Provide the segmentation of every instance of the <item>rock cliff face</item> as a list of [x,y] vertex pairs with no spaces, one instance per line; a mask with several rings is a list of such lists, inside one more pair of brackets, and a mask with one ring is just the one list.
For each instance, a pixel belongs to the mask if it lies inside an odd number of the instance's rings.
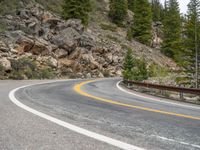
[[[40,69],[41,68],[48,67],[53,69],[56,73],[57,77],[67,76],[83,78],[114,76],[120,76],[122,70],[123,58],[126,51],[127,45],[135,50],[135,55],[138,57],[142,56],[146,57],[149,62],[154,62],[160,65],[164,65],[176,69],[175,63],[163,56],[158,52],[153,52],[153,50],[134,41],[130,42],[125,40],[126,38],[118,32],[119,33],[111,33],[117,38],[108,38],[108,31],[103,30],[98,27],[90,26],[86,30],[79,20],[73,20],[64,21],[59,17],[47,11],[39,4],[32,3],[20,10],[14,15],[0,16],[0,24],[4,24],[8,30],[0,35],[0,62],[7,74],[13,70],[12,60],[17,60],[21,58],[28,57],[35,61]],[[118,37],[119,41],[115,41]],[[162,60],[166,60],[165,64]]]

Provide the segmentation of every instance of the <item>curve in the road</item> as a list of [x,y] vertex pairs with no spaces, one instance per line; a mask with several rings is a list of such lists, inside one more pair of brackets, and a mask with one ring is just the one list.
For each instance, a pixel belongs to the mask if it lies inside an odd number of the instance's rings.
[[174,102],[167,100],[169,101],[165,100],[161,100],[163,101],[156,99],[158,98],[152,97],[150,97],[144,94],[142,95],[141,93],[137,93],[131,90],[127,90],[127,89],[122,87],[121,85],[120,87],[120,82],[121,84],[122,80],[116,83],[116,87],[121,91],[130,95],[131,95],[142,98],[143,99],[149,101],[151,100],[153,102],[157,101],[158,102],[166,104],[171,104],[176,106],[180,106],[182,107],[196,109],[200,110],[200,107],[199,106],[191,105],[193,106],[186,104],[182,104],[179,102],[172,101]]
[[90,80],[88,81],[81,82],[81,83],[74,86],[74,90],[78,93],[82,95],[93,99],[94,100],[95,100],[111,104],[125,107],[138,109],[141,110],[157,113],[179,117],[185,118],[189,119],[200,120],[200,117],[193,116],[181,114],[176,113],[172,112],[165,111],[161,110],[154,109],[146,107],[136,106],[138,105],[132,105],[124,103],[118,102],[114,100],[108,99],[103,98],[92,95],[82,90],[81,87],[89,83],[91,83],[99,80]]
[[[25,105],[18,100],[15,96],[15,94],[18,90],[32,86],[36,85],[40,85],[52,83],[58,82],[60,81],[53,81],[55,82],[50,82],[37,84],[24,86],[17,88],[13,90],[9,93],[9,97],[12,102],[19,107],[29,112],[42,118],[52,122],[56,124],[66,128],[70,130],[78,133],[89,137],[95,139],[99,141],[101,141],[119,148],[126,150],[144,150],[144,149],[127,143],[117,140],[111,138],[94,132],[84,129],[66,122],[51,116],[36,110],[30,107]],[[62,80],[61,82],[63,82]],[[86,83],[85,81],[84,83]]]

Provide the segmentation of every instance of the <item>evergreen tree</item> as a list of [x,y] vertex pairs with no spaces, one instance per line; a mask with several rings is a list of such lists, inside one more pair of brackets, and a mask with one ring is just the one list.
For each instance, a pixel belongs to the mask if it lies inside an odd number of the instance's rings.
[[[196,80],[196,66],[197,68],[196,64],[197,59],[196,61],[197,55],[199,58],[199,52],[198,52],[196,57],[196,49],[198,50],[200,47],[200,1],[198,0],[191,0],[188,6],[188,10],[187,15],[185,20],[184,33],[184,43],[183,41],[184,46],[184,50],[182,54],[182,65],[185,69],[187,73],[189,78],[194,81]],[[194,82],[193,83],[194,85]]]
[[147,66],[146,62],[144,58],[142,59],[135,59],[135,61],[132,55],[132,50],[130,49],[128,49],[124,62],[123,66],[123,70],[122,75],[123,73],[123,78],[127,80],[142,81],[148,79],[148,73]]
[[170,57],[175,59],[177,54],[178,54],[181,49],[181,19],[180,14],[179,5],[177,1],[178,0],[168,0],[170,1],[166,1],[165,6],[165,11],[163,23],[164,25],[164,38],[162,46],[162,52],[166,55]]
[[143,58],[139,60],[138,61],[138,66],[137,64],[138,68],[138,81],[141,81],[149,79],[148,78],[148,73],[147,66],[146,62],[144,58]]
[[162,3],[161,5],[160,0],[152,0],[152,5],[151,3],[152,7],[152,11],[153,21],[161,21],[162,6]]
[[132,49],[128,49],[128,51],[127,51],[123,66],[123,75],[124,79],[126,79],[131,80],[133,75],[134,60],[132,54]]
[[151,6],[148,0],[135,0],[134,5],[135,3],[134,10],[134,22],[131,30],[132,32],[133,38],[134,38],[140,42],[144,44],[150,45],[151,40],[152,36],[151,29],[152,31],[152,17]]
[[134,5],[135,1],[136,0],[128,0],[128,9],[132,11],[133,12],[134,12],[134,8],[135,4]]
[[67,20],[68,19],[73,18],[77,19],[81,19],[83,24],[87,25],[88,23],[89,13],[91,10],[91,4],[90,0],[64,0],[63,9],[62,14],[63,18]]
[[110,0],[110,6],[109,4],[110,8],[109,15],[113,22],[118,25],[121,26],[127,15],[128,5],[127,0]]

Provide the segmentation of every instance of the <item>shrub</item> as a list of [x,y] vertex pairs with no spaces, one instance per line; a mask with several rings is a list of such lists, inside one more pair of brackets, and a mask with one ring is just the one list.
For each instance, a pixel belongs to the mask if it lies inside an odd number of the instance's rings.
[[17,0],[1,0],[0,3],[0,15],[11,14],[15,13],[16,10],[19,9],[20,5],[19,7],[19,1]]
[[13,69],[9,77],[9,78],[18,80],[27,79],[50,79],[54,77],[55,75],[54,71],[50,68],[45,68],[41,69],[37,66],[35,61],[30,58],[26,57],[25,57],[18,60],[12,60],[11,63]]
[[4,23],[0,22],[0,34],[5,32],[7,29],[7,25]]
[[52,79],[55,75],[54,71],[50,68],[46,68],[39,70],[39,78],[42,79]]
[[5,73],[5,69],[0,63],[0,79],[4,79]]
[[128,49],[124,62],[123,69],[123,75],[124,79],[139,81],[142,81],[148,79],[148,74],[149,74],[147,69],[147,65],[144,58],[142,59],[134,59],[132,55],[132,50],[130,49]]
[[101,29],[106,30],[113,31],[111,32],[116,32],[117,30],[117,26],[112,24],[105,23],[101,23],[100,25]]
[[149,76],[152,77],[166,77],[169,73],[169,69],[165,67],[162,67],[158,65],[153,63],[153,65],[152,63],[149,67]]
[[149,74],[147,69],[147,65],[145,60],[143,57],[142,59],[138,59],[137,62],[138,77],[138,79],[136,80],[141,81],[149,79],[148,78],[148,74]]
[[132,34],[132,30],[130,29],[128,29],[127,34],[127,38],[126,36],[127,40],[131,41],[133,38]]
[[112,35],[108,34],[107,37],[109,39],[115,42],[120,43],[121,41],[116,37]]
[[125,50],[131,49],[131,47],[125,44],[121,44],[121,48]]

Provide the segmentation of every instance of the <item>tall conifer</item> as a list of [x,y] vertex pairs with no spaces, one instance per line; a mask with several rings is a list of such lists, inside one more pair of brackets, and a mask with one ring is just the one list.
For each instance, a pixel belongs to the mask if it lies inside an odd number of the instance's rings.
[[162,3],[161,5],[160,0],[152,0],[152,4],[151,2],[152,7],[152,11],[153,21],[161,21],[161,16],[162,18],[161,14],[162,16]]
[[[200,1],[198,0],[190,0],[190,2],[188,6],[188,11],[186,17],[184,33],[184,51],[182,54],[182,64],[186,70],[189,78],[193,80],[194,81],[196,81],[197,76],[196,75],[197,72],[196,72],[199,66],[195,66],[198,64],[198,59],[196,59],[200,54],[198,50],[200,49]],[[196,52],[197,49],[197,54]],[[196,87],[195,85],[194,87]]]
[[178,0],[167,0],[165,4],[165,11],[163,23],[164,25],[164,40],[162,46],[162,52],[166,55],[170,57],[175,59],[176,58],[176,54],[178,54],[181,49],[181,19],[180,14],[179,5],[177,1]]
[[135,4],[134,5],[135,1],[136,0],[128,0],[128,9],[132,11],[133,12],[134,12],[134,8]]
[[121,26],[127,15],[128,5],[127,0],[110,0],[110,6],[109,4],[110,8],[109,15],[113,22],[118,25]]
[[134,21],[131,31],[132,29],[132,33],[133,37],[134,38],[138,41],[144,44],[150,45],[151,40],[152,36],[152,17],[151,6],[148,0],[135,0],[134,5],[135,3],[134,10]]
[[62,15],[65,20],[66,18],[66,20],[71,18],[80,19],[81,19],[83,24],[88,24],[89,13],[91,10],[91,4],[90,0],[64,0]]

